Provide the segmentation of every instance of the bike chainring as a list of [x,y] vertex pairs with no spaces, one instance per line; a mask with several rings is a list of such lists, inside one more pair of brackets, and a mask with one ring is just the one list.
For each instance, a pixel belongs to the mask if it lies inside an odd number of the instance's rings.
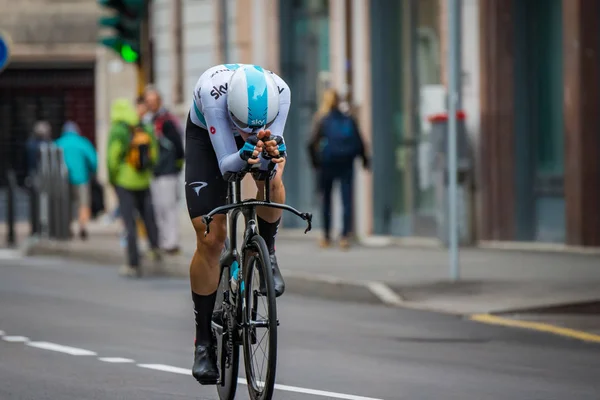
[[226,353],[226,369],[230,369],[233,355],[233,351],[235,330],[235,321],[231,313],[231,307],[229,304],[225,304],[224,313],[223,315],[224,325],[227,324],[227,330],[224,336]]

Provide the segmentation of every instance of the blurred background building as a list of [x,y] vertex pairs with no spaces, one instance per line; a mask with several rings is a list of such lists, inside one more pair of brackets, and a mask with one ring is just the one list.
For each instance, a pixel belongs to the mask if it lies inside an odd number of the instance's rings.
[[[183,121],[191,103],[193,86],[204,69],[221,62],[258,63],[280,74],[291,86],[293,105],[285,133],[290,153],[285,177],[288,202],[301,209],[318,211],[313,174],[307,161],[306,144],[322,88],[332,85],[342,92],[351,105],[374,156],[372,172],[359,171],[356,178],[355,231],[360,238],[377,236],[437,238],[435,184],[428,117],[446,110],[446,83],[447,15],[446,0],[152,0],[150,8],[144,72],[163,94],[165,102]],[[475,151],[473,203],[464,208],[473,216],[467,226],[475,240],[565,243],[571,245],[600,246],[600,104],[599,100],[600,2],[577,0],[516,1],[512,0],[461,0],[461,102],[469,138]],[[48,118],[56,130],[64,118],[74,119],[103,154],[108,118],[108,105],[115,96],[136,96],[136,69],[96,43],[97,19],[101,12],[95,1],[1,1],[0,26],[11,34],[16,44],[12,64],[0,76],[0,133],[3,146],[2,168],[21,165],[20,147],[36,119]],[[285,227],[294,227],[297,220],[284,220]]]
[[0,74],[0,140],[2,144],[0,160],[0,179],[4,182],[7,167],[12,166],[16,171],[21,183],[24,177],[25,163],[25,144],[36,121],[47,120],[52,127],[53,137],[57,138],[66,119],[76,120],[87,137],[94,142],[95,138],[95,99],[96,21],[100,11],[92,1],[29,0],[16,2],[7,0],[0,0],[0,29],[10,35],[13,43],[11,62],[8,68]]

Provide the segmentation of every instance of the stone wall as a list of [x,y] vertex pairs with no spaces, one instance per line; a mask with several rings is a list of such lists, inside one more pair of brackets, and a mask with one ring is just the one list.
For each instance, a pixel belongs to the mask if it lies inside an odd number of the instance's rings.
[[102,12],[95,0],[0,0],[0,29],[9,35],[13,44],[12,53],[14,61],[51,60],[81,60],[94,61],[95,53],[98,34],[98,26],[97,21]]

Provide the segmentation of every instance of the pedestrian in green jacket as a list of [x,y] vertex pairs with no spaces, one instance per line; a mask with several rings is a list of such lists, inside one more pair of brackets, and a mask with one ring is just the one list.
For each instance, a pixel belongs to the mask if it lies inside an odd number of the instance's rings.
[[[127,232],[127,264],[121,268],[120,274],[124,276],[137,277],[141,276],[140,259],[137,238],[136,211],[142,217],[151,247],[151,257],[156,261],[160,260],[158,241],[158,229],[156,225],[150,189],[150,185],[153,175],[152,170],[158,158],[158,145],[151,126],[141,125],[140,120],[131,101],[124,99],[117,99],[111,105],[111,126],[108,140],[107,157],[107,164],[109,180],[114,187],[118,197],[121,216]],[[133,129],[140,126],[150,137],[150,144],[148,152],[149,164],[144,166],[143,169],[138,169],[128,162],[129,152],[132,145]]]

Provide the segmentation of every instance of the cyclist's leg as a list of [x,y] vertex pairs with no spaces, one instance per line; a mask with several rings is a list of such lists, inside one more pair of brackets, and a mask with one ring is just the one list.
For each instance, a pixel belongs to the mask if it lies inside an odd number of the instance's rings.
[[[273,208],[263,207],[257,207],[257,219],[259,231],[265,242],[269,251],[273,271],[275,290],[277,296],[282,295],[285,289],[285,284],[280,272],[275,254],[275,239],[281,218],[282,210]],[[270,181],[270,201],[278,203],[285,203],[285,189],[282,178],[286,161],[278,164],[275,176]],[[256,181],[258,191],[257,196],[257,200],[264,200],[264,187],[265,183],[262,181]]]
[[185,176],[186,185],[185,190],[188,211],[196,233],[196,249],[190,264],[190,279],[196,324],[195,357],[192,372],[195,378],[202,384],[214,384],[218,376],[216,357],[211,328],[211,319],[214,306],[220,273],[219,259],[226,237],[226,218],[223,214],[214,217],[209,234],[204,236],[205,226],[201,220],[203,215],[226,202],[227,183],[222,179],[215,153],[206,130],[194,125],[188,117],[186,128]]
[[[270,253],[273,254],[275,250],[275,237],[279,223],[282,214],[282,210],[274,208],[264,207],[257,207],[257,212],[259,227]],[[270,181],[270,201],[278,203],[285,203],[286,194],[282,178],[286,161],[277,165],[276,175]],[[257,181],[256,184],[258,190],[256,199],[260,200],[264,200],[264,181]]]

